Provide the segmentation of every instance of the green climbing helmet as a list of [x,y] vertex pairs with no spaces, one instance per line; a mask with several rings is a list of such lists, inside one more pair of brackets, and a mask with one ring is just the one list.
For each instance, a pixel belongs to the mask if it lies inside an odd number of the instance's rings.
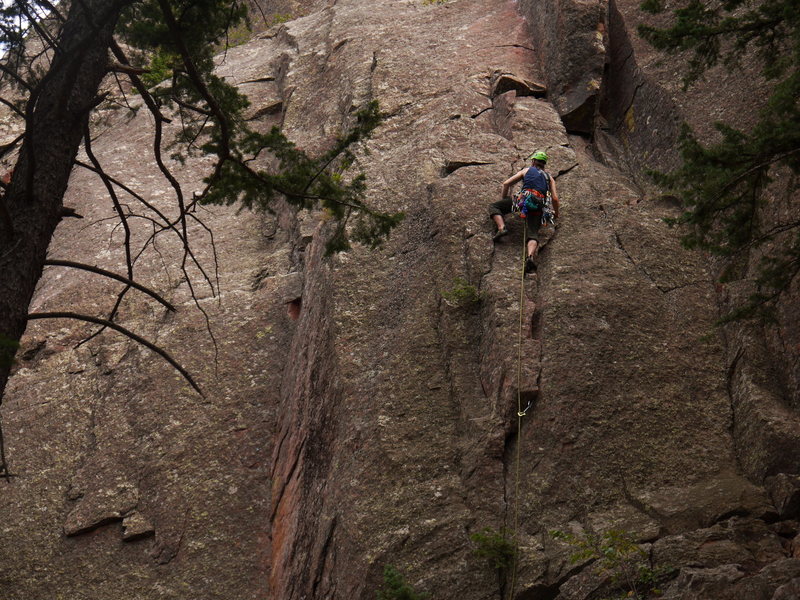
[[548,158],[546,153],[543,151],[535,151],[529,158],[529,160],[535,160],[543,162],[547,162]]

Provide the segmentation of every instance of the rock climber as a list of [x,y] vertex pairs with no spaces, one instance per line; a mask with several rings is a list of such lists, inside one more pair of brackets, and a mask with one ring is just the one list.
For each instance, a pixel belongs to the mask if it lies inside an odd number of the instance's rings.
[[[553,216],[557,220],[559,213],[559,201],[555,181],[544,169],[548,158],[544,151],[536,151],[529,158],[532,162],[531,167],[524,168],[503,182],[502,193],[502,199],[489,205],[490,216],[498,227],[493,239],[497,241],[502,237],[509,234],[503,216],[513,211],[514,203],[509,194],[511,187],[517,182],[522,180],[522,189],[517,199],[518,204],[522,207],[521,217],[523,214],[527,220],[527,248],[525,268],[525,272],[529,273],[536,270],[536,259],[539,248],[539,230],[542,224],[542,216],[548,190],[552,196]],[[527,211],[525,207],[532,208]]]

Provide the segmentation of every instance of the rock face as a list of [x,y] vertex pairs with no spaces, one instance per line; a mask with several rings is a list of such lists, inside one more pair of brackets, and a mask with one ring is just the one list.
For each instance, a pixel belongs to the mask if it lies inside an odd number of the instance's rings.
[[[201,398],[155,356],[107,332],[79,346],[91,329],[68,322],[31,325],[2,409],[13,479],[2,496],[2,598],[37,598],[374,599],[385,564],[395,565],[417,589],[438,598],[495,599],[512,584],[476,555],[469,535],[487,527],[513,530],[520,547],[514,598],[591,599],[614,586],[589,563],[570,563],[571,548],[548,534],[553,529],[587,533],[623,529],[645,544],[652,567],[663,571],[665,598],[791,598],[800,579],[797,462],[776,459],[798,432],[793,407],[774,408],[757,395],[767,382],[730,342],[739,330],[717,335],[718,296],[703,257],[685,251],[662,219],[679,211],[672,203],[645,198],[634,178],[597,160],[582,134],[593,132],[605,107],[632,92],[609,88],[609,48],[618,48],[626,8],[595,3],[519,4],[504,0],[457,0],[443,4],[388,0],[337,0],[228,51],[218,70],[251,96],[251,119],[264,129],[278,123],[304,149],[324,148],[365,102],[376,98],[387,116],[356,160],[368,179],[368,200],[379,209],[404,211],[407,218],[378,252],[362,248],[325,258],[326,216],[277,207],[271,216],[217,208],[197,213],[215,236],[195,224],[197,258],[219,277],[195,284],[196,305],[178,269],[180,245],[170,242],[145,249],[137,273],[181,309],[174,315],[130,294],[121,306],[122,323],[164,346],[199,379],[206,396]],[[563,204],[559,228],[544,230],[538,272],[521,279],[523,221],[509,216],[511,235],[493,245],[486,206],[534,148],[547,150]],[[51,254],[119,271],[124,264],[102,184],[85,171],[74,172],[67,203],[89,218],[61,225]],[[169,188],[146,163],[129,159],[149,148],[151,124],[141,115],[131,120],[116,116],[93,144],[107,168],[153,201],[169,205]],[[104,313],[114,304],[115,288],[94,276],[53,267],[42,280],[33,309]],[[199,186],[206,164],[198,158],[179,171],[188,191]],[[625,148],[612,127],[605,134],[609,148]],[[650,83],[654,99],[670,93]],[[651,132],[653,153],[663,139]]]

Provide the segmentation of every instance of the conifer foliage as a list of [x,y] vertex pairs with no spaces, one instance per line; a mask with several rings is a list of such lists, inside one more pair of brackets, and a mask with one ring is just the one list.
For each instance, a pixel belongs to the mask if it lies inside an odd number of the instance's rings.
[[[201,203],[228,204],[239,202],[249,208],[269,209],[271,203],[278,195],[301,209],[322,205],[340,224],[328,245],[328,253],[349,249],[349,239],[373,246],[379,244],[402,217],[373,210],[363,199],[365,191],[364,176],[342,177],[354,160],[352,148],[371,133],[381,120],[377,104],[374,100],[356,113],[351,127],[325,151],[312,156],[298,149],[277,126],[265,135],[252,130],[242,116],[249,103],[235,88],[213,73],[213,53],[224,43],[227,32],[247,18],[246,5],[232,0],[148,0],[130,4],[123,13],[119,29],[121,38],[139,50],[138,62],[161,67],[161,72],[168,76],[165,82],[149,92],[157,103],[179,111],[184,127],[179,140],[186,151],[219,157],[206,182],[206,189],[194,200]],[[278,168],[268,169],[254,166],[257,158],[266,154],[277,160]],[[356,220],[349,236],[345,232],[351,218]]]
[[[640,26],[639,33],[656,48],[672,53],[688,51],[692,56],[684,81],[686,87],[701,78],[707,69],[721,63],[734,70],[745,60],[756,60],[770,92],[768,102],[752,108],[759,116],[756,124],[750,131],[742,131],[725,124],[716,123],[721,141],[708,145],[701,144],[688,127],[684,127],[679,140],[683,165],[671,174],[658,176],[659,182],[675,189],[684,202],[686,212],[677,220],[690,226],[685,244],[737,259],[743,259],[753,248],[762,253],[760,269],[755,276],[756,290],[748,303],[727,317],[769,316],[775,301],[790,287],[800,271],[800,204],[797,193],[800,170],[800,3],[796,0],[765,0],[758,2],[743,0],[690,0],[675,11],[671,27]],[[773,202],[782,202],[790,207],[779,218],[764,219],[765,209]],[[650,13],[663,11],[661,0],[646,0],[641,7]]]
[[[218,292],[212,266],[201,264],[193,249],[195,230],[212,240],[211,231],[195,208],[201,203],[234,204],[269,210],[279,198],[298,208],[324,208],[335,225],[327,246],[329,253],[346,249],[352,239],[375,247],[403,217],[378,211],[367,204],[364,176],[347,171],[355,159],[354,147],[370,135],[381,120],[377,102],[369,103],[348,117],[337,140],[321,140],[315,154],[302,151],[277,127],[265,134],[252,129],[244,117],[248,99],[214,72],[214,53],[226,49],[226,34],[248,18],[244,0],[72,0],[60,4],[45,0],[13,0],[0,7],[0,101],[15,116],[20,134],[0,147],[0,160],[14,165],[13,178],[0,178],[0,399],[16,349],[29,319],[74,318],[103,325],[137,340],[137,336],[114,322],[126,293],[144,287],[135,280],[137,259],[161,236],[178,236],[183,255],[177,261],[194,298],[196,285],[203,284]],[[58,222],[77,214],[62,203],[72,167],[88,169],[100,177],[109,195],[96,201],[112,204],[125,237],[123,252],[127,273],[113,277],[125,284],[104,318],[63,312],[27,314],[30,301],[47,259],[47,247]],[[114,105],[133,114],[142,109],[150,113],[154,127],[151,159],[158,167],[172,195],[171,207],[157,206],[103,169],[103,157],[94,154],[90,124],[97,110]],[[181,161],[194,154],[213,158],[203,190],[187,198],[173,171],[176,165],[165,157]],[[133,248],[132,223],[147,222],[153,231],[143,244]],[[166,124],[180,123],[177,139],[168,139]],[[91,265],[69,264],[59,265],[92,270]],[[89,161],[77,157],[82,146]],[[0,477],[6,470],[0,454]],[[146,292],[164,303],[152,289]],[[162,357],[177,365],[165,352]],[[108,90],[116,82],[116,93]],[[140,163],[142,155],[130,159]]]

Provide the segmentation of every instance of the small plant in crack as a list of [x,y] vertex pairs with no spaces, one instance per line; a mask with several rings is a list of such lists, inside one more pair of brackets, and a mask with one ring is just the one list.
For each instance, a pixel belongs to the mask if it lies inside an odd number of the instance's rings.
[[443,290],[441,293],[442,298],[451,306],[462,308],[471,308],[479,304],[482,298],[481,294],[476,287],[470,284],[464,279],[460,277],[456,277],[453,281],[452,287],[448,290]]
[[448,2],[450,0],[423,0],[422,4],[425,5],[433,5],[444,4]]
[[498,531],[487,527],[478,532],[471,534],[470,539],[475,545],[473,552],[475,556],[485,559],[490,567],[497,572],[498,581],[501,597],[505,595],[505,588],[508,577],[513,567],[516,554],[515,547],[509,532],[505,529]]
[[590,560],[596,561],[596,573],[601,576],[608,577],[612,585],[619,593],[607,600],[626,598],[644,600],[654,595],[660,596],[659,584],[673,575],[675,570],[670,567],[653,568],[645,551],[634,539],[629,532],[619,529],[611,529],[601,534],[589,533],[577,535],[557,530],[549,532],[554,539],[564,541],[576,550],[570,555],[570,561],[574,563]]
[[377,592],[376,600],[427,600],[431,597],[428,594],[415,591],[414,588],[407,583],[401,573],[393,565],[385,565],[383,573],[383,585]]

